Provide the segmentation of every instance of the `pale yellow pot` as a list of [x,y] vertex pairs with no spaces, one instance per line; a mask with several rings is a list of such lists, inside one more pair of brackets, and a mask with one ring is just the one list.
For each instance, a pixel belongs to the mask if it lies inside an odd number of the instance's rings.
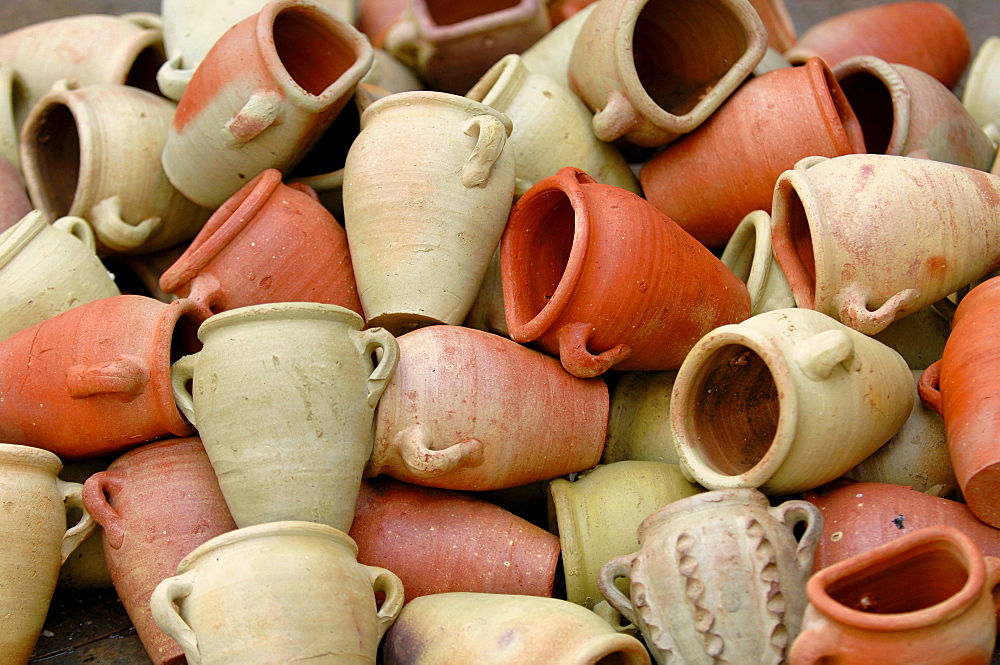
[[758,210],[750,213],[740,222],[726,246],[721,257],[722,262],[747,284],[751,300],[751,314],[754,315],[773,310],[795,306],[795,301],[790,287],[773,254],[771,240],[771,217],[766,211]]
[[971,63],[963,89],[962,104],[981,125],[1000,120],[1000,87],[996,84],[1000,76],[1000,37],[992,36],[985,40]]
[[612,394],[607,437],[601,461],[606,464],[627,460],[659,462],[676,464],[679,460],[676,452],[670,427],[670,405],[672,390],[678,372],[672,370],[659,372],[628,372],[621,375]]
[[570,58],[577,38],[584,24],[595,8],[596,3],[592,3],[567,19],[561,22],[521,54],[524,65],[531,71],[548,76],[569,89],[568,69]]

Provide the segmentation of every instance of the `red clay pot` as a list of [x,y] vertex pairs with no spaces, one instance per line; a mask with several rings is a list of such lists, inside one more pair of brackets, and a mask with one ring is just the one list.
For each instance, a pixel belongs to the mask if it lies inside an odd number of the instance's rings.
[[967,505],[977,517],[990,525],[1000,527],[1000,449],[997,445],[997,438],[1000,433],[1000,407],[995,399],[1000,389],[1000,277],[994,277],[974,288],[963,298],[952,319],[952,332],[946,343],[943,357],[925,370],[918,384],[919,395],[924,404],[942,415],[953,467]]
[[779,175],[803,158],[814,155],[832,157],[866,151],[862,128],[834,75],[822,60],[813,57],[802,67],[778,69],[748,80],[699,128],[666,147],[642,167],[640,178],[646,199],[707,247],[723,248],[742,219],[755,209],[770,212],[774,187]]
[[612,368],[620,370],[677,370],[687,353],[702,336],[715,327],[744,320],[750,316],[750,300],[745,284],[711,253],[647,201],[623,189],[598,183],[579,169],[569,167],[537,183],[514,206],[501,242],[501,266],[506,318],[512,340],[524,343],[535,341],[546,352],[559,356],[564,367],[575,376],[592,378]]
[[144,296],[126,295],[100,299],[74,308],[24,330],[0,343],[0,440],[43,448],[69,460],[108,455],[167,435],[188,436],[195,432],[177,409],[171,390],[170,364],[192,350],[185,345],[193,333],[196,306],[188,300],[178,300],[168,305]]
[[305,185],[283,185],[279,170],[268,168],[230,198],[215,212],[189,247],[161,277],[160,286],[165,292],[189,298],[195,302],[203,319],[220,312],[245,306],[281,302],[315,302],[338,305],[362,314],[345,232],[334,217],[321,205],[315,192]]
[[88,478],[83,489],[84,503],[88,511],[103,528],[104,553],[115,587],[147,653],[156,665],[185,665],[182,647],[158,627],[151,615],[150,598],[154,589],[163,579],[174,575],[181,560],[198,546],[214,537],[237,528],[221,493],[215,473],[199,438],[180,438],[145,445],[118,458],[107,469]]
[[350,534],[358,546],[358,562],[390,569],[403,581],[406,601],[420,596],[457,591],[552,596],[556,570],[560,555],[560,543],[558,537],[484,500],[463,493],[415,486],[389,479],[363,481]]

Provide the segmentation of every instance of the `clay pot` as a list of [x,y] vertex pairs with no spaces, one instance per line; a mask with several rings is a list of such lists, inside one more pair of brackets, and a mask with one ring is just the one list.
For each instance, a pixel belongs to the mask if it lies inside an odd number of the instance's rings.
[[462,325],[471,328],[488,332],[509,338],[509,332],[506,321],[502,284],[499,247],[498,246],[491,259],[479,290],[466,318]]
[[77,524],[67,529],[67,508],[83,509],[80,484],[63,482],[56,477],[62,465],[57,455],[32,447],[0,443],[0,531],[4,534],[5,542],[0,558],[0,651],[5,664],[26,665],[42,629],[50,601],[55,589],[60,567],[73,551],[94,529],[94,523],[85,510]]
[[[321,524],[284,521],[243,528],[213,538],[186,556],[177,567],[177,576],[164,579],[154,591],[151,600],[152,615],[162,629],[180,643],[190,665],[225,665],[238,662],[250,665],[289,663],[306,659],[318,665],[374,665],[379,640],[398,615],[403,601],[403,587],[391,571],[356,563],[357,546],[345,533]],[[380,610],[376,608],[375,591],[387,594]]]
[[[775,187],[772,220],[773,251],[787,278],[799,307],[821,311],[866,334],[876,334],[894,321],[939,300],[995,268],[1000,262],[1000,207],[990,202],[1000,200],[1000,179],[982,171],[924,159],[882,155],[850,155],[829,159],[807,159],[780,177]],[[904,231],[909,242],[898,241]]]
[[1000,72],[1000,37],[993,36],[986,39],[980,47],[969,69],[963,88],[962,104],[981,126],[1000,119],[1000,92],[995,84]]
[[762,21],[748,1],[736,0],[615,0],[598,4],[585,23],[575,43],[568,68],[569,87],[594,111],[593,130],[601,141],[623,140],[644,147],[661,146],[696,128],[709,117],[752,71],[763,57],[767,46],[767,34]]
[[383,37],[386,30],[406,8],[407,0],[360,0],[357,26],[360,31],[366,34],[373,46],[378,47],[382,46]]
[[14,226],[0,234],[0,341],[73,307],[102,298],[120,295],[116,284],[94,252],[94,237],[90,226],[80,217],[64,217],[49,225],[41,211],[32,211]]
[[594,665],[605,662],[626,665],[649,665],[649,655],[639,641],[632,637],[617,634],[605,621],[589,610],[562,600],[529,596],[473,593],[448,593],[421,597],[408,604],[384,641],[384,665],[426,665],[449,662],[513,665],[530,662],[572,665]]
[[913,370],[925,369],[942,356],[950,331],[950,320],[934,305],[928,305],[914,313],[894,322],[872,337],[899,353]]
[[975,119],[962,105],[952,92],[932,76],[918,69],[901,64],[890,64],[873,56],[858,56],[841,62],[833,71],[864,130],[867,151],[871,153],[921,157],[987,171],[993,160],[994,146]]
[[771,216],[761,209],[748,214],[734,230],[720,258],[723,263],[738,277],[746,283],[751,301],[751,314],[755,315],[777,309],[795,307],[795,301],[790,287],[773,253],[771,238]]
[[350,535],[358,545],[359,563],[391,569],[403,582],[407,602],[422,596],[458,591],[552,596],[561,543],[557,537],[487,501],[464,493],[420,487],[384,478],[362,482]]
[[558,477],[549,483],[549,529],[558,534],[561,545],[567,600],[592,609],[604,599],[598,586],[601,567],[614,558],[633,553],[639,549],[638,529],[641,522],[660,507],[703,491],[684,478],[677,464],[640,461],[624,461],[600,466],[572,481]]
[[382,326],[397,335],[421,326],[442,323],[459,326],[470,309],[505,226],[514,191],[515,173],[514,154],[505,145],[511,130],[510,120],[503,114],[478,102],[441,92],[404,92],[380,99],[367,108],[361,119],[362,131],[348,153],[344,177],[345,224],[360,297],[369,325]]
[[149,603],[154,588],[164,579],[174,574],[180,561],[198,546],[212,538],[236,528],[222,495],[213,469],[199,438],[176,439],[145,445],[118,458],[106,470],[93,475],[84,484],[84,501],[88,511],[103,528],[105,557],[119,596],[147,653],[156,665],[185,665],[181,646],[161,630],[153,620]]
[[[8,66],[0,62],[0,158],[14,167],[16,175],[16,181],[23,195],[23,186],[21,182],[19,148],[19,128],[30,108],[25,108],[27,102],[25,98],[26,92],[16,72]],[[28,208],[21,216],[31,209],[29,202]],[[7,179],[7,168],[3,180]],[[5,181],[4,188],[8,187]]]
[[365,470],[366,478],[382,473],[406,482],[448,489],[485,490],[514,487],[592,468],[598,463],[604,443],[608,414],[608,387],[600,379],[580,379],[567,374],[556,360],[496,335],[456,326],[432,326],[399,337],[399,366],[379,404],[375,424],[374,449]]
[[815,311],[799,309],[784,309],[760,314],[740,324],[718,327],[700,340],[685,360],[675,382],[670,410],[674,440],[681,464],[693,480],[710,489],[756,487],[769,494],[781,495],[804,491],[833,480],[869,456],[901,428],[911,411],[914,397],[912,374],[901,357],[889,348]]
[[[19,161],[10,159],[3,147],[3,130],[0,126],[0,233],[13,226],[33,209],[27,195],[18,166]],[[16,156],[17,148],[16,141],[14,151]],[[0,75],[2,75],[2,65],[0,65]]]
[[[313,521],[346,531],[350,527],[363,469],[372,452],[372,428],[375,406],[397,364],[397,345],[390,334],[379,328],[364,330],[360,315],[335,305],[294,302],[243,307],[215,315],[200,326],[198,334],[205,347],[199,352],[178,360],[172,368],[174,394],[181,412],[197,427],[234,520],[241,527],[283,520]],[[371,358],[378,349],[383,353],[376,366]]]
[[[796,638],[806,603],[805,586],[812,567],[813,554],[823,523],[818,509],[805,501],[788,501],[771,509],[765,496],[755,490],[728,490],[702,493],[670,503],[646,518],[639,528],[640,551],[610,560],[601,570],[599,585],[608,602],[641,629],[645,641],[657,662],[665,665],[677,658],[693,665],[710,665],[722,658],[733,663],[778,664],[786,661],[789,644]],[[630,597],[620,592],[614,581],[623,576],[631,581]],[[792,531],[802,523],[806,527],[799,540]]]
[[463,95],[493,64],[506,55],[521,53],[549,31],[551,27],[545,1],[541,0],[493,0],[468,3],[451,0],[407,0],[403,10],[385,30],[382,45],[384,49],[418,72],[434,90]]
[[283,185],[280,171],[268,169],[249,182],[215,212],[188,248],[160,279],[161,289],[195,301],[204,319],[217,313],[245,306],[279,302],[319,302],[341,306],[361,314],[346,235],[337,221],[317,200],[315,192],[302,185]]
[[952,332],[941,360],[930,366],[919,379],[919,392],[924,404],[943,416],[952,464],[966,502],[978,518],[993,526],[1000,526],[1000,505],[996,498],[1000,477],[1000,460],[994,440],[1000,413],[993,405],[995,369],[1000,361],[1000,352],[996,340],[996,310],[1000,296],[1000,278],[993,278],[976,287],[962,299],[952,321]]
[[195,432],[176,409],[169,381],[169,366],[185,351],[183,329],[193,323],[194,304],[183,300],[167,305],[143,296],[124,295],[96,300],[74,308],[24,330],[0,342],[0,395],[0,440],[40,447],[72,460],[111,454],[167,435],[188,436]]
[[678,462],[669,420],[671,395],[677,372],[673,371],[623,373],[618,379],[611,396],[607,436],[601,460],[604,464],[628,460],[659,462],[674,464]]
[[596,3],[592,3],[553,28],[521,54],[522,62],[530,71],[547,76],[569,89],[568,68],[574,44],[590,14],[594,11]]
[[466,94],[468,98],[481,102],[507,115],[514,125],[509,140],[515,157],[517,180],[515,194],[522,195],[534,184],[568,166],[576,167],[591,175],[598,182],[623,188],[636,194],[640,193],[639,184],[625,159],[615,146],[597,140],[591,128],[593,114],[568,88],[545,75],[531,72],[516,54],[502,57]]
[[[94,530],[80,544],[61,566],[57,583],[57,591],[66,590],[114,589],[114,584],[109,573],[103,551],[103,529],[96,523]],[[90,476],[99,471],[105,470],[110,462],[107,457],[69,462],[64,465],[59,474],[61,480],[83,484]],[[83,513],[82,504],[80,508],[73,507],[67,511],[67,522],[73,524],[78,523]]]
[[794,46],[797,40],[795,27],[784,0],[749,0],[751,4],[757,12],[763,23],[767,32],[769,46],[781,54]]
[[130,284],[138,291],[147,293],[152,297],[162,302],[169,303],[179,298],[165,292],[160,287],[159,281],[162,276],[180,257],[187,249],[190,243],[182,243],[171,248],[157,252],[133,257],[126,257],[119,259],[108,259],[117,278],[124,284]]
[[22,133],[21,162],[32,201],[52,219],[68,215],[86,218],[93,228],[101,255],[146,253],[169,247],[195,236],[211,213],[187,199],[171,185],[155,155],[162,151],[175,105],[149,92],[121,85],[90,85],[77,90],[55,89],[42,98],[29,114]]
[[799,37],[798,44],[785,54],[793,64],[800,63],[811,57],[820,56],[833,68],[849,58],[861,55],[871,55],[888,62],[906,65],[925,71],[949,88],[954,87],[970,62],[971,50],[968,35],[961,21],[949,7],[939,2],[893,2],[883,5],[859,8],[836,15],[813,26]]
[[[675,370],[696,341],[713,327],[746,319],[749,314],[749,297],[744,284],[702,246],[645,200],[620,188],[599,184],[579,169],[567,168],[535,185],[513,208],[500,248],[506,318],[513,341],[535,342],[545,351],[558,356],[566,370],[579,377],[597,376],[613,367],[617,370]],[[700,307],[679,306],[698,301]]]
[[775,181],[782,172],[793,167],[800,159],[815,155],[834,157],[846,154],[865,152],[865,142],[859,122],[830,69],[817,57],[801,67],[779,69],[750,79],[730,96],[697,130],[666,147],[642,167],[640,178],[647,199],[707,247],[724,247],[737,226],[746,215],[756,210],[770,211]]
[[553,0],[547,3],[547,9],[551,24],[553,28],[581,11],[596,0]]
[[162,164],[171,182],[191,200],[210,208],[218,207],[252,178],[269,167],[288,172],[308,151],[354,94],[355,86],[371,66],[373,55],[368,41],[347,22],[318,4],[296,0],[278,0],[267,3],[260,12],[240,21],[213,45],[191,78],[178,105],[163,152]]
[[809,581],[807,588],[809,603],[803,622],[803,629],[793,645],[789,661],[791,665],[816,665],[829,662],[856,665],[873,663],[924,665],[955,663],[973,665],[990,663],[996,636],[996,613],[1000,607],[1000,560],[983,556],[978,547],[957,529],[941,526],[925,528],[818,572]]

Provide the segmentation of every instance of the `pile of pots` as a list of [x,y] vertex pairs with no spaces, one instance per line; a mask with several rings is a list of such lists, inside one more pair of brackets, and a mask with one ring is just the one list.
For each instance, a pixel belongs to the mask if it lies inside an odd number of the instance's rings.
[[[1000,491],[995,374],[1000,255],[1000,41],[993,37],[973,58],[963,24],[940,3],[901,2],[840,14],[797,37],[782,0],[625,0],[465,3],[424,0],[291,0],[208,2],[163,0],[161,14],[86,15],[44,22],[0,36],[0,530],[0,663],[27,664],[55,589],[115,588],[154,664],[415,663],[988,663],[994,648],[1000,592]],[[951,92],[971,63],[962,101]]]

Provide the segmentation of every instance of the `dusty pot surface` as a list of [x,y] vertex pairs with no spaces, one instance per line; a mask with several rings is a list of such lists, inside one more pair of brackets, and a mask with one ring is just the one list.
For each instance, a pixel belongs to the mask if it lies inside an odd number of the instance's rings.
[[620,376],[611,395],[607,436],[601,461],[605,464],[627,460],[652,461],[676,464],[678,459],[670,426],[670,402],[677,371],[664,371],[660,372],[627,372]]
[[996,79],[1000,74],[1000,37],[993,36],[986,39],[977,53],[969,69],[963,89],[962,104],[981,126],[1000,119],[1000,92],[995,84]]

